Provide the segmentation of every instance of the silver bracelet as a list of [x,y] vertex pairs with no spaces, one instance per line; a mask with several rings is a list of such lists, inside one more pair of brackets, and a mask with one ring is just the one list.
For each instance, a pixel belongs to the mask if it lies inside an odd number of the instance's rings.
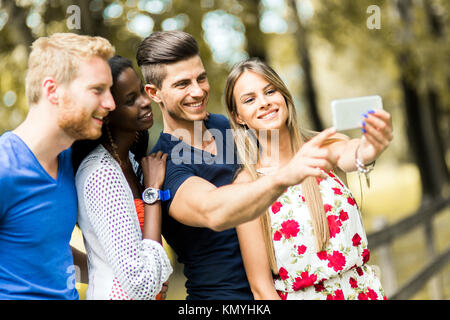
[[370,187],[370,179],[369,174],[374,168],[376,161],[377,160],[372,161],[372,162],[366,165],[360,160],[358,156],[359,146],[358,146],[355,152],[355,162],[357,170],[359,175],[364,174],[366,178],[366,182],[369,189]]

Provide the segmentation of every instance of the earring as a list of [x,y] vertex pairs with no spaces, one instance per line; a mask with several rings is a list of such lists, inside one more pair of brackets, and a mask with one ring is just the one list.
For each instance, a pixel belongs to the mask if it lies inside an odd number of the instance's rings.
[[135,140],[134,138],[134,143],[138,143],[138,142],[140,138],[140,131],[136,131]]

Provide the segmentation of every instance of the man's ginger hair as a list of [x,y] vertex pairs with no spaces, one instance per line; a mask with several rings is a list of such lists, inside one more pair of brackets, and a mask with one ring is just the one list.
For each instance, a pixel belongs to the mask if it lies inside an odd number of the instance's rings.
[[37,104],[41,97],[41,92],[42,82],[46,77],[50,77],[54,78],[58,85],[67,84],[77,77],[80,63],[83,59],[88,59],[96,56],[101,58],[107,60],[113,56],[115,52],[114,48],[107,39],[100,37],[95,37],[70,33],[56,33],[48,37],[41,37],[33,42],[28,62],[28,67],[25,81],[26,87],[26,94],[29,104]]

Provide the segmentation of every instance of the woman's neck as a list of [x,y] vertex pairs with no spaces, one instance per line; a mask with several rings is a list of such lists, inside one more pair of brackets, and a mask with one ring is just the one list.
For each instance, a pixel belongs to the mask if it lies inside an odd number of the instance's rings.
[[136,138],[136,132],[117,132],[111,129],[111,134],[112,142],[109,136],[105,137],[105,140],[103,144],[112,150],[107,151],[113,152],[113,156],[119,158],[121,164],[127,164],[129,156],[129,151],[132,145]]
[[289,132],[286,127],[285,129],[277,130],[278,131],[267,132],[267,138],[260,135],[259,140],[260,145],[262,149],[257,166],[261,168],[266,167],[281,167],[287,164],[292,158],[294,154],[292,148],[291,137]]

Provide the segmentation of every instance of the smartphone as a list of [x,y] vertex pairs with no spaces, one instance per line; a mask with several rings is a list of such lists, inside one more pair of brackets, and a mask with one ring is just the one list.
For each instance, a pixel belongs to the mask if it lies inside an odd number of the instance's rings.
[[368,96],[344,99],[339,99],[331,101],[331,109],[333,124],[337,131],[359,128],[362,123],[364,114],[371,110],[383,109],[382,100],[381,96],[376,95]]

